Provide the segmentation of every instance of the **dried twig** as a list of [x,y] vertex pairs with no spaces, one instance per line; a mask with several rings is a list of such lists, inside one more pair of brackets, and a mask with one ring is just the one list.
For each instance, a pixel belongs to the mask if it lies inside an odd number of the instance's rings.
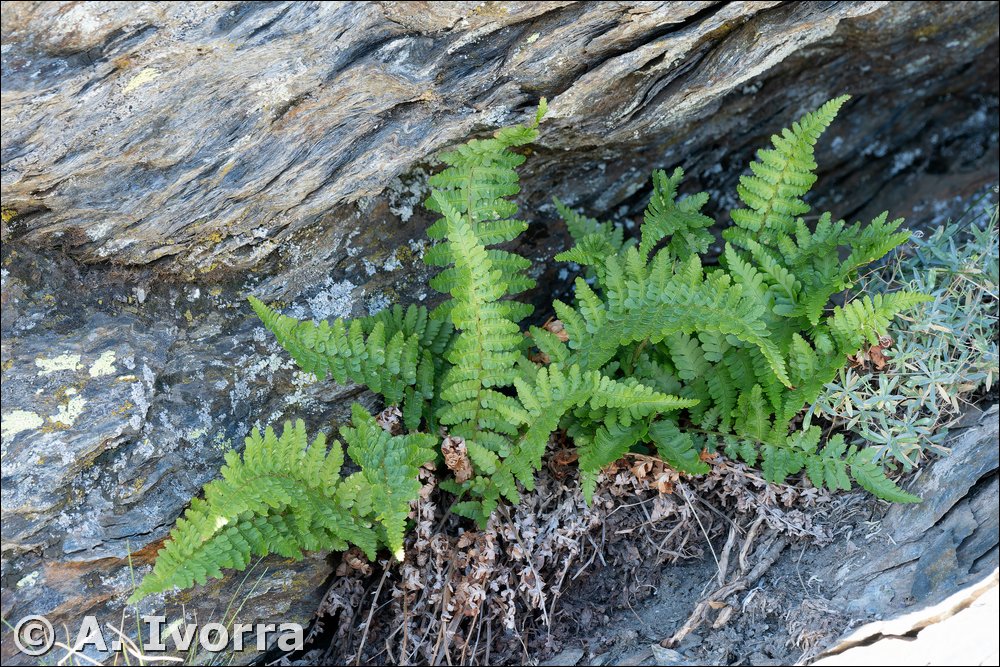
[[372,604],[367,618],[359,647],[357,651],[357,656],[355,665],[360,665],[361,658],[375,611],[378,605],[378,601],[384,584],[388,576],[389,570],[387,564],[383,568],[383,573],[378,586],[374,595]]
[[[708,610],[735,593],[745,590],[757,582],[774,563],[788,544],[788,540],[783,536],[778,535],[773,541],[758,563],[746,576],[720,588],[701,601],[684,624],[672,637],[663,640],[659,643],[665,648],[672,648],[676,646],[689,634],[701,625]],[[725,606],[725,608],[731,610],[733,606]]]

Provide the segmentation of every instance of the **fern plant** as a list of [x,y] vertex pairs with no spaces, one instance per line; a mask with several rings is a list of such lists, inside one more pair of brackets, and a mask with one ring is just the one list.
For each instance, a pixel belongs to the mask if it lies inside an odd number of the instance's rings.
[[[802,217],[811,211],[802,199],[815,181],[814,144],[848,98],[843,96],[827,103],[772,139],[773,148],[759,151],[749,174],[742,177],[737,192],[745,207],[731,212],[735,225],[722,232],[727,242],[718,267],[704,269],[699,256],[710,241],[705,231],[709,221],[698,212],[707,200],[705,193],[677,200],[677,189],[684,172],[655,173],[653,193],[637,246],[625,245],[608,225],[582,228],[572,214],[566,221],[577,246],[556,257],[591,267],[595,285],[578,278],[575,305],[553,304],[569,335],[568,350],[558,349],[561,342],[540,338],[538,344],[548,355],[612,374],[622,374],[656,389],[697,401],[694,407],[661,418],[647,439],[667,462],[688,473],[706,472],[707,466],[689,453],[723,446],[728,453],[760,467],[769,481],[778,482],[805,469],[814,485],[849,490],[851,479],[880,497],[904,503],[918,500],[886,479],[871,450],[844,447],[836,438],[820,448],[818,426],[801,432],[791,428],[794,418],[865,344],[875,345],[895,315],[926,299],[925,295],[907,292],[861,296],[831,307],[830,297],[852,287],[861,268],[877,260],[909,238],[901,219],[888,222],[884,213],[868,225],[848,225],[823,212],[812,229]],[[591,453],[599,426],[583,418],[570,426],[578,444],[586,491],[593,487],[586,479],[643,438],[624,433],[617,446]]]
[[[653,192],[637,239],[626,238],[622,228],[581,215],[555,200],[575,244],[555,259],[576,264],[586,273],[575,281],[575,303],[553,302],[564,335],[522,323],[533,311],[515,296],[534,286],[528,259],[495,246],[516,239],[528,226],[517,218],[518,168],[547,109],[543,99],[532,123],[500,130],[491,138],[474,140],[440,156],[447,168],[431,178],[427,208],[441,216],[427,230],[434,244],[423,259],[440,270],[430,285],[446,296],[436,309],[397,306],[371,317],[318,323],[294,320],[249,297],[256,314],[303,370],[368,387],[402,412],[406,435],[389,435],[361,406],[354,406],[351,425],[341,429],[348,455],[362,470],[342,479],[339,474],[343,456],[339,442],[328,451],[321,435],[308,447],[301,421],[278,437],[271,431],[250,436],[242,458],[231,451],[220,480],[209,483],[174,529],[155,566],[133,597],[190,585],[246,565],[251,554],[299,556],[302,550],[359,547],[370,557],[383,545],[401,560],[408,505],[418,494],[417,468],[441,455],[435,445],[444,434],[467,454],[460,473],[440,484],[458,497],[451,511],[484,525],[500,501],[518,502],[522,490],[531,490],[551,433],[563,428],[578,448],[583,492],[590,500],[601,469],[636,447],[657,452],[668,464],[690,475],[709,471],[701,452],[719,449],[760,467],[770,482],[803,472],[815,486],[848,490],[854,482],[880,497],[899,502],[917,501],[888,478],[875,448],[848,447],[839,435],[822,444],[819,427],[795,428],[796,418],[854,354],[886,333],[892,319],[926,297],[911,292],[850,296],[859,271],[908,239],[900,221],[880,216],[867,225],[849,225],[825,212],[810,226],[804,197],[815,181],[814,145],[846,100],[842,96],[805,115],[758,153],[737,190],[744,207],[733,211],[719,265],[705,267],[701,259],[713,242],[713,219],[702,212],[708,194],[679,196],[683,170],[653,172]],[[830,299],[843,292],[847,300],[835,305]]]

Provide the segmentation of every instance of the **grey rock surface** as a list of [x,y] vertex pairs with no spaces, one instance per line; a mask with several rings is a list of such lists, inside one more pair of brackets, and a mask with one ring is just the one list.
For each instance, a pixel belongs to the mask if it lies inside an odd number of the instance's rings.
[[[316,250],[326,250],[361,221],[389,226],[413,208],[394,179],[409,173],[440,148],[523,117],[540,96],[549,96],[552,109],[525,187],[534,202],[555,192],[608,213],[645,184],[650,167],[684,163],[709,186],[730,182],[751,148],[801,110],[847,90],[858,98],[826,150],[833,180],[858,184],[843,216],[864,207],[890,181],[927,168],[948,171],[989,151],[995,116],[996,31],[996,3],[780,3],[776,2],[232,3],[33,3],[6,3],[3,15],[3,190],[5,206],[21,214],[8,233],[36,245],[63,247],[80,262],[168,266],[172,272],[256,268],[283,243],[328,232]],[[387,189],[398,196],[393,211],[372,210]],[[979,147],[957,146],[963,136]],[[419,238],[419,226],[405,235]]]
[[[371,313],[390,303],[431,300],[420,259],[428,216],[419,209],[437,150],[526,117],[541,95],[549,97],[551,113],[524,172],[524,214],[532,223],[520,250],[537,261],[548,257],[565,239],[549,202],[553,193],[593,214],[630,222],[645,203],[649,170],[684,164],[695,187],[710,190],[714,212],[731,208],[733,184],[755,148],[798,114],[843,91],[856,96],[820,148],[819,204],[844,217],[869,217],[887,208],[925,226],[941,220],[997,174],[997,3],[558,2],[456,3],[7,3],[2,7],[2,201],[3,616],[8,620],[39,612],[72,626],[83,612],[118,618],[131,585],[128,553],[139,577],[189,498],[217,472],[226,446],[238,445],[251,426],[302,416],[313,430],[331,431],[353,399],[372,400],[356,388],[314,382],[298,373],[244,306],[247,292],[281,303],[291,315],[320,318]],[[296,565],[273,561],[242,609],[253,618],[307,620],[331,568],[320,555]],[[150,607],[209,618],[247,590],[234,578]],[[549,294],[563,286],[557,262],[537,262],[535,271]],[[3,631],[2,658],[13,656],[7,629]]]
[[971,583],[997,567],[1000,536],[998,529],[998,442],[1000,427],[996,406],[981,416],[978,424],[958,432],[949,444],[953,454],[929,467],[913,484],[910,490],[925,500],[921,504],[909,506],[896,505],[890,508],[882,522],[886,543],[892,547],[860,553],[849,561],[830,568],[832,581],[843,591],[841,601],[851,613],[873,615],[916,605],[925,606],[939,602],[962,586]]

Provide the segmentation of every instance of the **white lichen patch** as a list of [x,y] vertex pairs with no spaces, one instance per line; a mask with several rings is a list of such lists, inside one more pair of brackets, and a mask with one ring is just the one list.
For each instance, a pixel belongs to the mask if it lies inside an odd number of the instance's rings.
[[308,388],[317,383],[318,379],[315,374],[297,370],[293,372],[291,380],[294,390],[291,394],[286,395],[284,403],[288,406],[297,406],[303,408],[307,408],[314,407],[317,403],[316,397],[310,392]]
[[901,172],[915,163],[922,154],[922,150],[918,148],[912,150],[899,152],[895,155],[893,161],[893,165],[891,171],[891,175],[895,175]]
[[184,436],[190,442],[198,441],[204,438],[210,431],[212,427],[212,420],[210,412],[207,406],[203,406],[198,412],[198,426],[189,430]]
[[[252,386],[263,384],[271,384],[274,374],[283,368],[290,368],[295,364],[287,355],[275,353],[266,356],[258,355],[245,355],[236,362],[241,371],[234,379],[232,389],[229,394],[234,413],[240,403],[250,397]],[[277,350],[281,347],[274,343],[273,348]]]
[[156,378],[154,372],[145,363],[142,368],[142,382],[133,382],[130,386],[131,401],[134,406],[129,421],[129,426],[136,430],[140,430],[144,419],[148,411],[151,404],[150,397],[152,394]]
[[232,440],[226,437],[224,433],[220,431],[216,434],[212,440],[212,445],[215,450],[222,452],[226,452],[233,448]]
[[129,247],[137,243],[139,239],[131,238],[113,238],[104,243],[97,251],[98,257],[107,257],[122,252]]
[[135,356],[132,354],[126,354],[120,361],[123,366],[127,369],[131,370],[135,368]]
[[69,388],[65,393],[69,397],[65,404],[61,404],[56,414],[49,417],[49,421],[68,427],[73,425],[78,417],[82,414],[87,402],[82,396],[78,396],[75,389]]
[[185,436],[187,440],[192,441],[198,441],[208,433],[208,428],[196,428],[188,431]]
[[386,260],[383,265],[383,269],[386,271],[393,271],[402,267],[400,260],[394,255],[390,255]]
[[21,432],[36,429],[42,426],[44,422],[43,418],[34,412],[19,409],[8,412],[4,412],[0,418],[0,438],[5,443]]
[[419,206],[426,198],[430,190],[428,181],[430,174],[422,168],[417,168],[412,171],[396,178],[388,186],[386,192],[388,198],[389,210],[404,222],[408,221],[414,213],[415,208]]
[[101,31],[102,27],[107,26],[106,20],[102,19],[102,9],[95,7],[77,4],[66,8],[58,13],[56,19],[50,29],[50,35],[53,40],[62,40],[72,36],[83,43]]
[[61,371],[75,371],[82,367],[81,363],[81,355],[77,354],[65,354],[52,358],[39,357],[35,361],[36,366],[41,369],[38,375],[45,375]]
[[20,589],[30,587],[35,585],[39,579],[40,573],[36,570],[25,576],[19,580],[16,584],[16,588]]
[[317,320],[339,317],[348,317],[351,313],[354,301],[352,297],[353,292],[357,286],[349,280],[335,281],[328,277],[319,292],[306,299],[308,311],[300,305],[290,308],[288,314],[300,320],[308,315]]
[[[355,257],[363,252],[363,248],[352,245],[352,240],[360,234],[360,228],[355,228],[349,233],[344,242],[345,244],[345,249],[349,257]],[[359,214],[355,213],[355,219],[359,218]]]
[[104,221],[102,222],[96,223],[86,229],[86,234],[91,241],[97,241],[107,236],[112,230],[114,226],[112,222],[108,221]]
[[366,307],[369,315],[374,315],[388,308],[391,304],[389,297],[384,294],[379,293],[371,296],[365,300]]
[[116,354],[114,350],[109,350],[102,353],[94,363],[89,367],[89,375],[92,377],[99,377],[114,374],[117,370],[114,364],[116,358]]
[[419,258],[422,258],[427,245],[425,240],[421,238],[422,239],[411,239],[407,241],[407,243],[412,252]]

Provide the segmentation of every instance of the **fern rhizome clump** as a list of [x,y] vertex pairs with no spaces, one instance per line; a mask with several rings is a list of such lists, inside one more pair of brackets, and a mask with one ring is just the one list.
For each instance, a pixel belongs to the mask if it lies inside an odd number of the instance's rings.
[[[860,270],[908,239],[908,233],[884,214],[867,224],[846,224],[825,212],[810,226],[804,197],[815,181],[814,145],[848,98],[842,96],[803,116],[760,151],[737,187],[743,207],[733,211],[718,266],[703,266],[715,221],[701,212],[709,195],[678,196],[683,170],[654,172],[652,194],[638,238],[626,238],[621,228],[580,215],[555,200],[576,245],[555,258],[581,266],[587,274],[575,280],[575,303],[552,303],[563,328],[522,327],[533,308],[513,297],[533,287],[527,258],[495,246],[517,238],[528,226],[516,217],[517,169],[527,158],[517,149],[535,140],[546,106],[543,99],[532,124],[500,129],[492,139],[473,140],[439,157],[448,167],[431,178],[427,208],[441,216],[426,232],[435,242],[423,259],[440,270],[430,284],[448,297],[435,309],[396,306],[371,317],[318,323],[287,318],[251,296],[254,311],[303,370],[342,383],[361,383],[400,411],[404,435],[388,433],[360,404],[353,407],[352,426],[339,429],[358,472],[341,478],[342,445],[319,436],[309,445],[302,423],[249,437],[242,456],[230,451],[221,478],[208,484],[177,524],[133,599],[221,576],[223,569],[244,569],[253,555],[300,556],[303,550],[359,548],[371,558],[383,545],[401,560],[409,504],[419,495],[418,468],[435,458],[450,475],[440,486],[458,497],[450,510],[484,525],[500,502],[517,503],[522,492],[531,490],[552,432],[564,430],[577,449],[583,492],[590,499],[601,470],[634,448],[655,453],[676,470],[696,476],[710,470],[701,453],[718,451],[760,467],[768,481],[778,482],[803,471],[814,486],[847,490],[853,481],[878,496],[896,502],[917,502],[887,477],[877,448],[849,446],[840,434],[823,441],[820,427],[795,421],[853,354],[880,341],[895,316],[926,297],[910,292],[851,296]],[[843,293],[843,305],[831,305],[832,296]]]

